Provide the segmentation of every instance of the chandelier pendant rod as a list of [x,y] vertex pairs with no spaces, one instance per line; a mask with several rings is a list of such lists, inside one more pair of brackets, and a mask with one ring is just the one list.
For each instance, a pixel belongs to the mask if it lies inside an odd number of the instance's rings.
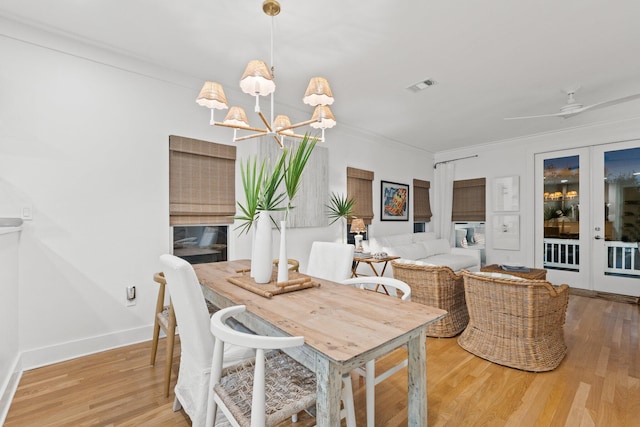
[[[270,41],[270,63],[272,76],[275,78],[274,55],[274,16],[271,16]],[[271,97],[270,101],[271,105],[270,114],[270,123],[273,124],[274,122],[274,116],[275,100],[274,102],[275,91],[271,93]],[[283,143],[276,138],[281,148],[283,148]],[[267,128],[271,131],[271,127],[267,124]]]
[[220,126],[237,129],[266,133],[266,130],[261,128],[251,127],[240,126],[235,124],[229,124],[222,122],[215,122],[215,125]]

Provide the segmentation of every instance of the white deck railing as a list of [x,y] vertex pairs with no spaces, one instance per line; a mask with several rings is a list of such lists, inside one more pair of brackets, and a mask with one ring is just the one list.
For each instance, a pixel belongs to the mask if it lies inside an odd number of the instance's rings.
[[[606,241],[605,246],[607,249],[607,265],[605,269],[605,273],[614,274],[622,274],[636,276],[640,277],[640,256],[638,243],[630,243],[610,241]],[[557,268],[573,270],[579,270],[580,252],[579,240],[569,239],[558,239],[544,238],[544,267]]]
[[640,278],[640,263],[639,244],[635,242],[631,243],[619,242],[612,242],[606,241],[605,245],[607,249],[607,266],[605,269],[605,273],[621,274],[639,276]]
[[544,238],[544,267],[558,268],[574,270],[579,270],[579,241],[570,239],[558,239]]

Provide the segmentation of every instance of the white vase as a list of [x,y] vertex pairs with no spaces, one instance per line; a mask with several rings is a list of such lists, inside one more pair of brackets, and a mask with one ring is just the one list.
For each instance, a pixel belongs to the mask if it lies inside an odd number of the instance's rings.
[[277,282],[286,282],[289,280],[288,269],[288,261],[286,245],[286,221],[282,220],[280,223],[280,239],[279,256],[278,269]]
[[270,216],[268,211],[260,211],[257,220],[255,233],[254,246],[252,249],[252,267],[253,277],[256,283],[266,284],[270,282],[273,269],[272,246],[272,233]]
[[255,277],[254,270],[254,265],[253,261],[255,252],[255,242],[256,230],[257,220],[256,223],[251,229],[251,260],[252,260],[250,268],[250,277],[254,278]]

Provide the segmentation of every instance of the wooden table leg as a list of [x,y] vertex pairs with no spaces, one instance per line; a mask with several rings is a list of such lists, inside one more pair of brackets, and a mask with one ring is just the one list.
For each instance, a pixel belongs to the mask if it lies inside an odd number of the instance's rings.
[[426,327],[424,327],[419,335],[409,340],[408,345],[408,426],[415,427],[427,427],[427,382],[426,359]]
[[316,413],[316,423],[317,427],[328,427],[340,425],[340,407],[342,387],[342,377],[341,370],[338,364],[332,362],[325,358],[318,357],[316,361],[317,390]]

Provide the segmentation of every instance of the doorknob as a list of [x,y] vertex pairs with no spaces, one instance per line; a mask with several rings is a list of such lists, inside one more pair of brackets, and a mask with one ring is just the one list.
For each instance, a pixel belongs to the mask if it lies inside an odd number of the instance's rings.
[[595,234],[594,239],[598,240],[602,239],[602,237],[598,235],[596,235]]

